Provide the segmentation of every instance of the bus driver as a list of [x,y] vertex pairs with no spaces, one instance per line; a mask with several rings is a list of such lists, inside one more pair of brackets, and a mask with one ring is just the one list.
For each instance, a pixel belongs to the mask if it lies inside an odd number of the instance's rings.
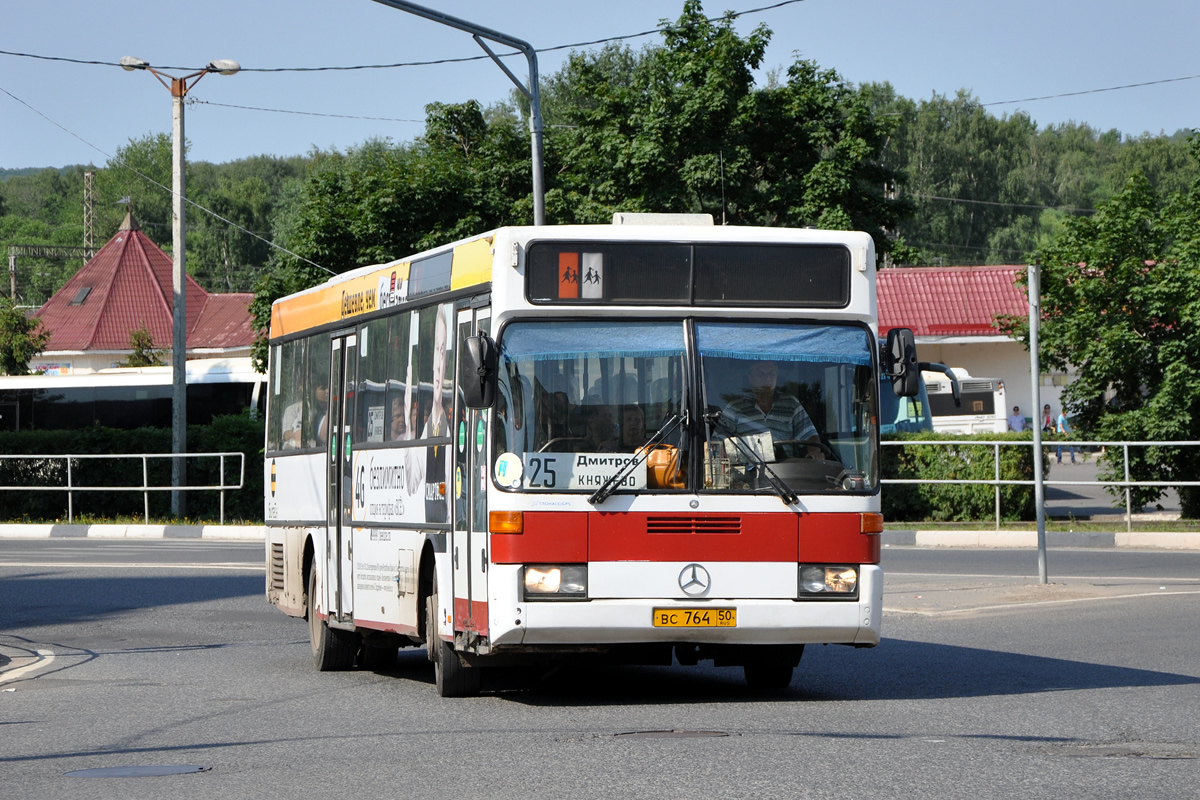
[[[776,443],[783,441],[819,441],[818,433],[809,415],[795,396],[781,391],[777,388],[778,366],[774,361],[752,361],[747,372],[747,384],[742,388],[743,394],[732,399],[722,411],[723,432],[733,435],[755,434],[769,431]],[[809,457],[820,455],[815,448],[807,448]]]

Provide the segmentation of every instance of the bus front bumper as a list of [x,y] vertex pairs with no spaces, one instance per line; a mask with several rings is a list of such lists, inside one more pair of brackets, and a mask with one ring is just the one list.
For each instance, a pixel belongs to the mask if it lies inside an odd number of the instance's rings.
[[[709,599],[701,600],[631,598],[527,602],[519,604],[519,612],[506,620],[493,614],[491,643],[494,648],[528,645],[588,646],[597,644],[687,642],[745,645],[814,644],[846,644],[872,647],[880,642],[884,576],[878,566],[863,567],[857,599],[818,598],[792,599]],[[735,626],[663,626],[663,611],[716,610],[736,610]],[[678,612],[670,616],[675,623],[687,622]]]

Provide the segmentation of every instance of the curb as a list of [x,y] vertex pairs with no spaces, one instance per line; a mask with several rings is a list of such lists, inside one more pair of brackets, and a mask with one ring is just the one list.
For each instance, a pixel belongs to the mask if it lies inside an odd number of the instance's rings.
[[[885,530],[880,540],[884,546],[904,546],[958,548],[1037,548],[1037,531],[962,530],[946,531],[924,530]],[[1194,532],[1075,532],[1049,531],[1045,535],[1047,547],[1072,548],[1084,547],[1176,550],[1200,551],[1200,533]]]
[[264,541],[266,528],[262,525],[199,525],[195,526],[179,525],[120,525],[106,524],[84,525],[60,524],[0,524],[0,538],[20,539],[75,538],[102,539],[150,539]]

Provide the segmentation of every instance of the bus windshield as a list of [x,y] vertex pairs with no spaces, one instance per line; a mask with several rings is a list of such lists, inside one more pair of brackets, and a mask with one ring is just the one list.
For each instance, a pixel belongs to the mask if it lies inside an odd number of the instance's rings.
[[[619,471],[636,461],[616,491],[692,491],[730,493],[803,493],[873,491],[877,482],[875,419],[878,387],[873,375],[869,331],[859,326],[698,321],[592,321],[514,322],[505,327],[499,343],[500,375],[493,444],[493,478],[502,489],[532,491],[595,491]],[[689,356],[689,328],[694,347]]]

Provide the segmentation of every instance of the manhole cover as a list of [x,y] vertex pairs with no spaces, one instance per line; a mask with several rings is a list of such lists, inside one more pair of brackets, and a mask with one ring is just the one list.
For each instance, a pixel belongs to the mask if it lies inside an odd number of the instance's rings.
[[674,730],[660,730],[658,731],[640,731],[620,733],[616,734],[616,738],[635,738],[639,739],[654,738],[700,738],[723,737],[729,736],[728,732],[718,731],[696,731]]
[[191,765],[145,765],[141,766],[132,766],[84,769],[67,772],[65,776],[89,778],[131,777],[149,777],[196,773],[211,771],[211,767]]

